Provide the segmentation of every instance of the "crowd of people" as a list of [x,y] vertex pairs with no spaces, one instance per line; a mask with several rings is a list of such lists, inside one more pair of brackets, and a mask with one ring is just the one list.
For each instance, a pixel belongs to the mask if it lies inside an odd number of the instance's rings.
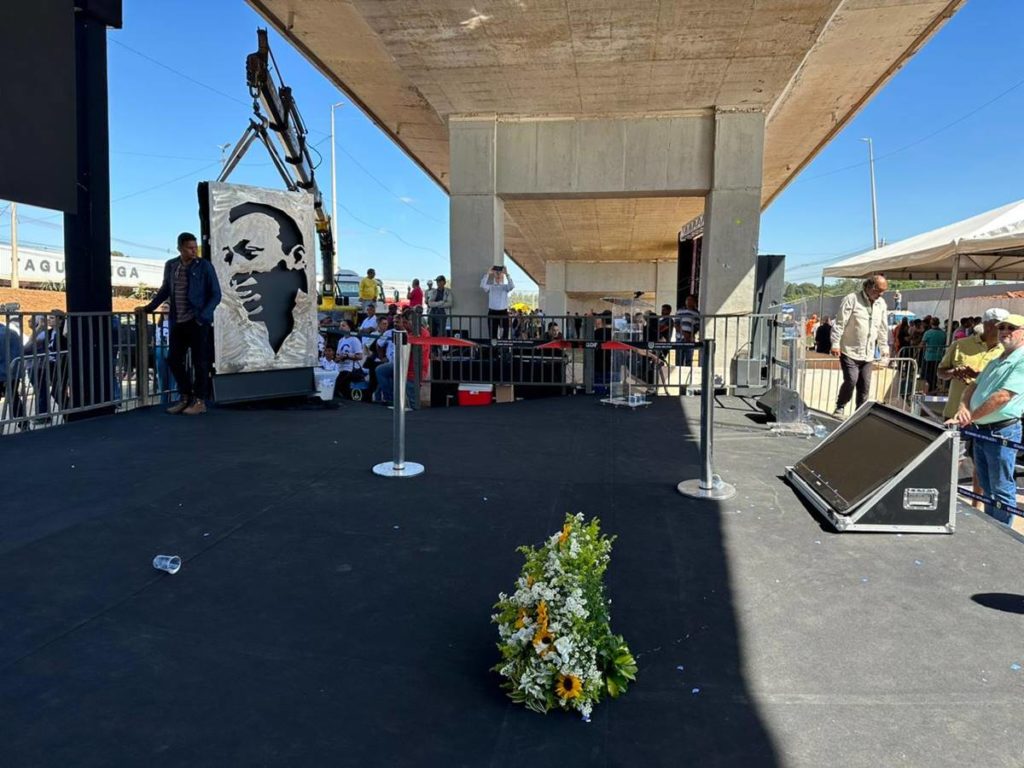
[[[45,313],[20,313],[15,305],[0,313],[0,420],[15,420],[18,430],[27,430],[33,425],[46,425],[72,405],[71,341],[75,333],[101,340],[113,371],[107,388],[93,384],[90,393],[93,402],[117,404],[121,400],[126,381],[130,382],[136,373],[138,329],[130,316],[115,313],[108,318],[70,317],[61,309],[55,308]],[[149,327],[149,340],[157,354],[150,362],[165,398],[174,387],[167,364],[168,336],[166,315],[162,322]]]
[[[358,325],[354,330],[349,320],[343,320],[327,334],[328,317],[322,321],[319,339],[320,353],[319,368],[337,373],[334,392],[336,396],[353,399],[353,388],[368,392],[367,402],[391,404],[394,390],[395,332],[405,332],[408,336],[431,337],[428,318],[411,308],[377,315],[375,306],[372,302],[365,307],[365,314],[358,317]],[[415,381],[428,377],[430,346],[418,346],[420,356],[418,366],[410,354],[406,376],[407,402],[411,408],[416,408]]]
[[[883,329],[876,325],[874,343],[871,348],[843,349],[842,343],[836,344],[833,339],[838,318],[845,318],[840,325],[837,335],[841,338],[845,333],[851,318],[856,315],[850,294],[836,317],[811,315],[805,323],[805,337],[807,348],[821,354],[831,354],[857,360],[860,364],[858,374],[866,369],[866,364],[881,359],[911,359],[915,361],[922,391],[928,394],[934,394],[945,389],[948,378],[941,375],[942,361],[953,344],[947,344],[948,337],[954,343],[964,339],[981,337],[983,329],[983,316],[966,317],[952,321],[952,330],[948,321],[937,316],[927,315],[922,318],[900,317],[884,329],[885,338],[882,342]],[[875,310],[876,322],[887,311],[883,306]],[[862,329],[853,334],[865,333]],[[850,377],[855,386],[857,380]],[[865,322],[861,319],[853,322]]]
[[[451,292],[443,275],[428,283],[428,291],[421,291],[418,279],[409,286],[409,304],[403,309],[391,303],[384,312],[379,309],[376,273],[371,268],[361,282],[359,314],[351,321],[333,322],[330,317],[322,317],[320,367],[329,371],[338,371],[335,396],[351,398],[354,384],[370,394],[367,401],[388,403],[392,400],[393,373],[389,363],[393,362],[393,330],[406,330],[412,335],[441,337],[450,334],[448,323],[453,304]],[[619,316],[610,311],[569,314],[550,320],[540,308],[513,307],[508,300],[515,284],[501,265],[490,268],[481,278],[480,287],[487,295],[488,313],[485,324],[479,327],[469,326],[468,335],[501,340],[546,342],[577,339],[601,341],[624,337],[635,341],[668,342],[674,341],[695,342],[699,333],[700,319],[695,296],[689,296],[678,312],[673,314],[671,305],[663,304],[659,312],[625,312]],[[638,349],[637,374],[654,384],[657,370],[666,364],[667,352],[651,353]],[[602,352],[595,357],[595,376],[601,379],[608,367],[608,352]],[[429,376],[430,346],[421,344],[422,361],[418,376]],[[676,363],[686,366],[693,364],[693,349],[680,350]],[[414,366],[410,366],[409,379],[417,375]]]
[[[61,410],[69,403],[69,383],[67,375],[67,335],[63,311],[54,308],[50,313],[22,316],[23,324],[13,319],[0,323],[0,398],[5,399],[7,415],[16,419],[33,415],[36,420],[48,419],[52,409]],[[20,421],[19,429],[28,429],[29,421]],[[33,413],[28,413],[31,402]]]
[[865,280],[860,290],[845,296],[832,323],[826,317],[814,332],[815,348],[823,352],[824,328],[828,329],[829,352],[839,357],[843,379],[837,398],[835,416],[840,418],[855,391],[857,407],[865,401],[875,360],[887,360],[891,354],[917,359],[928,391],[936,391],[940,382],[948,383],[948,396],[943,415],[947,425],[964,428],[974,469],[975,492],[991,500],[984,503],[987,513],[1008,525],[1012,514],[1004,506],[1017,507],[1016,462],[1024,412],[1024,316],[999,308],[990,308],[980,317],[964,317],[949,326],[939,318],[903,319],[893,328],[889,328],[884,296],[889,286],[884,276],[877,275]]

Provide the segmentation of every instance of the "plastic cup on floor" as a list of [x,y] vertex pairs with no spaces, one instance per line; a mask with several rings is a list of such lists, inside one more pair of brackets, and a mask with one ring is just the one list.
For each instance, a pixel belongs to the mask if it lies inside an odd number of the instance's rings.
[[179,556],[165,555],[157,555],[152,562],[155,569],[162,570],[170,574],[175,574],[180,570],[181,564],[181,559]]

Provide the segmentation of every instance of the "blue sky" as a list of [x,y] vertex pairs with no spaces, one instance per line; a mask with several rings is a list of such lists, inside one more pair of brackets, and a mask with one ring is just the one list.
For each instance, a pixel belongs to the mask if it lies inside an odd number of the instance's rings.
[[1024,5],[1020,0],[971,0],[869,103],[761,216],[760,252],[787,254],[787,280],[818,282],[822,262],[871,248],[872,238],[869,174],[866,145],[860,137],[872,137],[875,150],[879,235],[890,243],[1024,197],[1024,145],[1020,138],[1024,118],[1024,75],[1019,52]]
[[[1019,64],[1020,29],[1024,26],[1024,3],[1020,0],[972,0],[922,49],[762,215],[760,252],[787,254],[787,279],[817,282],[822,264],[871,247],[871,216],[865,135],[875,140],[880,235],[890,242],[1024,197],[1024,145],[1020,138],[1024,115],[1024,72]],[[109,34],[112,218],[113,248],[135,257],[167,259],[178,231],[196,228],[196,183],[217,175],[222,144],[238,140],[252,112],[244,78],[245,55],[256,48],[255,28],[263,22],[242,0],[184,0],[171,4],[125,0],[124,28]],[[317,178],[330,205],[330,104],[345,102],[336,112],[340,266],[361,271],[371,265],[385,278],[427,278],[449,270],[447,196],[381,132],[287,44],[271,32],[271,46],[286,83],[292,87],[310,132],[310,140],[324,156]],[[23,243],[62,246],[61,216],[21,205],[19,236]],[[262,148],[255,144],[231,181],[279,188],[281,184]],[[0,221],[0,241],[9,240],[9,219]],[[517,269],[512,271],[524,288],[532,287]]]

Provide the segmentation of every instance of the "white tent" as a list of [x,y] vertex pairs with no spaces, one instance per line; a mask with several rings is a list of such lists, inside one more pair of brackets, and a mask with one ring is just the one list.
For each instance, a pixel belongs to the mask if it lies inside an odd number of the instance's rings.
[[846,259],[823,270],[823,277],[867,277],[874,274],[883,274],[890,279],[951,280],[955,283],[960,279],[1024,280],[1024,199],[958,222]]

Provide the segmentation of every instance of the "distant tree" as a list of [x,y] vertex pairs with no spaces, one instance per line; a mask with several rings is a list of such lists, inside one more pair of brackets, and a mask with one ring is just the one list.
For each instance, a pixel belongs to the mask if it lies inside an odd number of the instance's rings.
[[[821,291],[821,285],[808,282],[800,283],[787,283],[783,297],[785,301],[791,302],[818,296]],[[823,292],[825,296],[845,295],[851,292],[860,290],[862,282],[861,278],[844,278],[831,282],[826,282]],[[889,292],[926,288],[942,287],[948,284],[948,281],[900,280],[889,280]]]

